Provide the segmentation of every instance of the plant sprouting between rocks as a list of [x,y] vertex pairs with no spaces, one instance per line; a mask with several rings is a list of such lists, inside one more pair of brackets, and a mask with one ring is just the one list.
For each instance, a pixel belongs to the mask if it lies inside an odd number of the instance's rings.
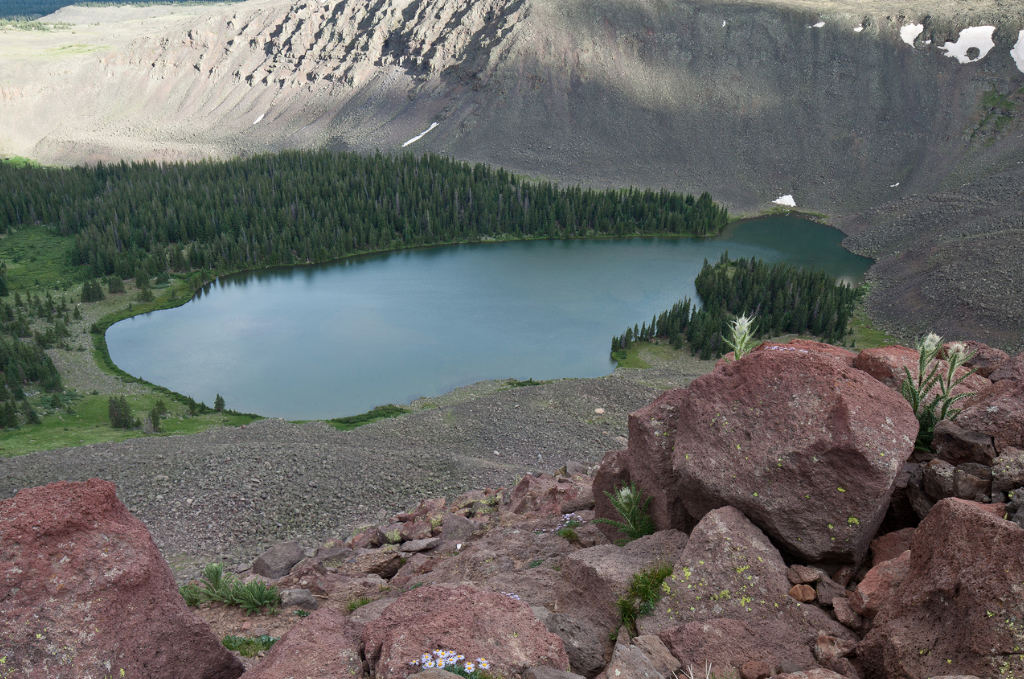
[[265,609],[273,615],[282,601],[278,588],[267,584],[260,579],[244,584],[232,576],[223,572],[223,566],[218,563],[210,563],[204,569],[201,584],[194,582],[179,587],[180,593],[188,606],[197,606],[205,602],[216,602],[240,607],[249,614],[258,613]]
[[915,446],[919,450],[929,451],[933,438],[936,424],[943,419],[955,420],[962,410],[953,407],[957,402],[974,394],[970,391],[953,396],[952,391],[974,373],[973,369],[956,378],[954,373],[974,356],[974,352],[969,352],[963,343],[953,342],[946,353],[946,370],[942,370],[939,354],[942,344],[942,338],[933,332],[916,344],[919,355],[918,375],[915,380],[908,368],[904,367],[905,376],[901,386],[901,393],[914,410],[919,423],[919,431]]
[[731,340],[727,338],[723,340],[734,352],[737,361],[750,352],[754,345],[754,336],[756,332],[756,328],[753,324],[754,317],[750,317],[743,315],[730,323]]
[[650,614],[662,596],[662,587],[664,580],[672,574],[674,568],[668,564],[658,564],[635,574],[625,595],[618,600],[617,605],[620,615],[622,625],[626,626],[632,636],[638,632],[636,626],[637,619],[641,616]]
[[651,500],[650,496],[644,499],[642,490],[632,482],[618,487],[615,493],[604,492],[623,520],[621,522],[605,518],[596,518],[595,522],[611,525],[628,536],[629,540],[634,540],[644,536],[652,534],[657,530],[647,508]]

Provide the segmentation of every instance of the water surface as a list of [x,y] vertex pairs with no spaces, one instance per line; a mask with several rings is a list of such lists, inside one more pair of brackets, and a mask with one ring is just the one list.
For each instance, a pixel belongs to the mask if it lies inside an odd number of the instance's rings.
[[609,374],[615,366],[609,358],[610,338],[664,310],[683,297],[696,298],[693,282],[705,259],[716,261],[721,253],[817,267],[847,281],[860,282],[871,261],[841,249],[842,233],[809,221],[786,217],[738,223],[720,238],[703,240],[651,238],[509,242],[437,247],[365,256],[324,265],[288,267],[224,277],[184,306],[134,317],[114,325],[105,334],[112,360],[125,371],[211,405],[219,392],[230,409],[292,419],[319,419],[358,414],[384,403],[405,403],[485,379],[591,377]]

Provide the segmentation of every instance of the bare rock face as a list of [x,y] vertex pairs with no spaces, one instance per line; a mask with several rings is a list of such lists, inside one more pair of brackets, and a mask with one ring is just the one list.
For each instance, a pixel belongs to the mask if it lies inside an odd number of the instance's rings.
[[910,551],[908,550],[897,557],[883,562],[871,568],[855,590],[848,595],[848,599],[851,609],[858,614],[873,619],[881,608],[894,596],[899,587],[906,578],[910,565]]
[[286,679],[296,677],[307,679],[333,679],[339,677],[359,676],[362,671],[362,661],[359,653],[361,626],[353,622],[350,617],[329,609],[323,609],[314,613],[296,625],[279,639],[255,669],[246,673],[250,679]]
[[1024,647],[1024,634],[1019,621],[1024,619],[1024,601],[1020,583],[1024,582],[1024,529],[995,516],[976,503],[949,498],[937,503],[913,536],[909,572],[894,596],[878,612],[872,628],[858,648],[858,657],[869,679],[904,679],[956,674],[995,677],[1024,671],[1019,649]]
[[957,465],[966,462],[971,462],[991,466],[997,455],[991,436],[973,431],[967,431],[960,427],[955,421],[947,420],[942,420],[936,424],[933,446],[939,459]]
[[956,425],[966,431],[979,432],[992,438],[996,451],[1000,454],[1009,447],[1024,448],[1024,381],[1005,379],[979,391],[956,420]]
[[229,679],[240,676],[245,668],[215,639],[207,623],[189,611],[180,596],[170,570],[145,527],[116,497],[114,484],[97,479],[82,482],[60,482],[21,491],[13,498],[0,502],[0,634],[0,642],[6,670],[29,679],[65,676],[117,676],[122,668],[127,677]]
[[998,364],[988,377],[993,383],[1006,380],[1018,381],[1024,381],[1024,353],[1021,353]]
[[521,672],[530,667],[545,666],[568,671],[569,663],[561,640],[549,632],[533,615],[527,605],[502,594],[482,591],[468,586],[450,587],[429,585],[407,592],[386,608],[379,618],[365,626],[362,637],[371,674],[378,679],[402,679],[415,671],[410,662],[435,649],[453,651],[471,658],[483,657],[490,662],[493,673],[508,675]]
[[916,528],[906,528],[880,536],[871,542],[870,548],[872,556],[872,566],[876,566],[883,562],[899,557],[904,552],[910,549],[911,542]]
[[549,514],[560,513],[562,505],[579,497],[581,490],[579,486],[569,481],[560,481],[548,474],[542,474],[538,476],[526,474],[512,492],[510,502],[510,511],[515,514]]
[[683,666],[701,667],[706,658],[718,658],[716,664],[724,662],[736,670],[751,660],[763,661],[774,667],[781,661],[790,660],[805,668],[817,666],[809,650],[820,632],[825,632],[838,638],[853,639],[852,634],[816,606],[799,603],[789,596],[788,570],[779,553],[763,533],[735,508],[725,507],[708,513],[693,531],[665,586],[669,589],[651,616],[639,618],[638,625],[642,634],[658,634]]
[[[642,482],[650,483],[655,505],[672,506],[668,500],[681,504],[689,517],[700,518],[715,508],[732,505],[804,562],[859,563],[863,558],[885,514],[899,471],[911,454],[919,425],[909,405],[899,394],[832,355],[832,347],[818,351],[814,342],[787,345],[769,344],[692,382],[687,389],[671,391],[630,417],[629,473],[634,477],[634,465],[643,469]],[[673,474],[657,473],[671,455]]]

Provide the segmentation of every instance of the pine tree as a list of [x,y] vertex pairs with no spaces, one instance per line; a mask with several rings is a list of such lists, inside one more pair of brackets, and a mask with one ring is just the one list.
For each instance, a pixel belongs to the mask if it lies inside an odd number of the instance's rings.
[[220,394],[217,394],[215,399],[214,408],[215,412],[222,412],[225,408],[225,402],[223,398]]

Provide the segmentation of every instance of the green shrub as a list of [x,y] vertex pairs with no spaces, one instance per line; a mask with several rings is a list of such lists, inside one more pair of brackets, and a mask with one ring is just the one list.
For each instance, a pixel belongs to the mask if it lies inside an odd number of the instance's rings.
[[180,587],[179,588],[179,592],[185,601],[187,606],[197,606],[204,601],[203,591],[196,583],[189,583]]
[[282,603],[278,588],[267,584],[261,580],[255,580],[244,585],[236,581],[233,585],[231,594],[233,603],[243,609],[249,614],[260,613],[265,607],[269,614],[277,613],[277,607]]
[[638,486],[631,482],[627,485],[620,486],[615,493],[604,492],[622,518],[621,522],[603,518],[596,518],[595,522],[611,525],[626,535],[631,540],[654,533],[657,529],[647,510],[651,497],[644,499],[642,491]]

